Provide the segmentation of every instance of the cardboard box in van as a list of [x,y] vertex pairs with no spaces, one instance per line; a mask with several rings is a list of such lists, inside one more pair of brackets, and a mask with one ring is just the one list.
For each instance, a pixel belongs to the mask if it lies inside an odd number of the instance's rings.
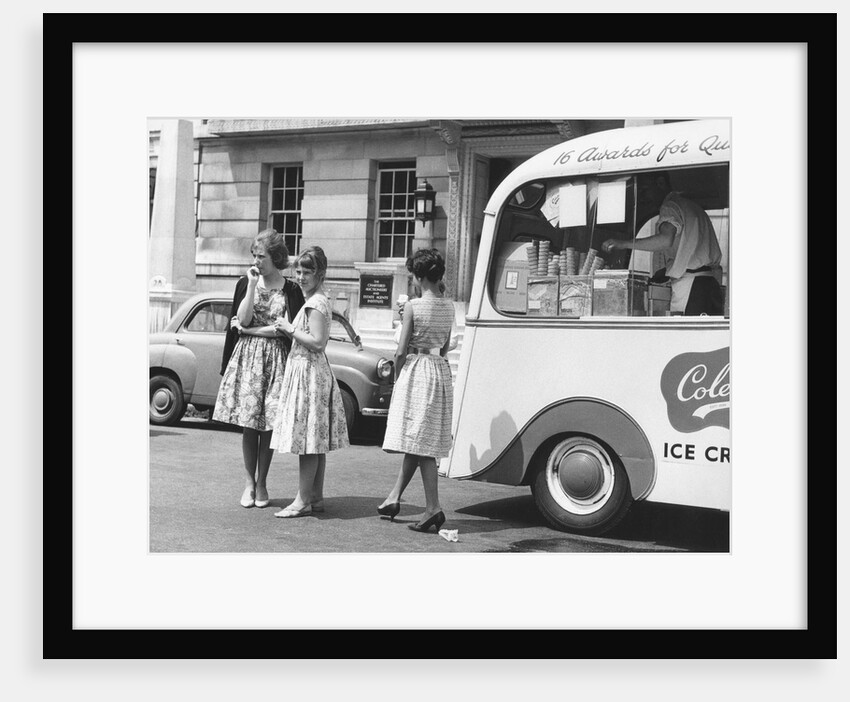
[[559,294],[559,276],[546,276],[544,277],[530,277],[528,281],[528,296],[527,311],[529,316],[543,316],[547,317],[558,316]]
[[592,276],[570,275],[560,276],[559,305],[559,316],[575,318],[592,315]]
[[593,316],[647,316],[649,275],[622,269],[603,269],[595,272],[593,276]]
[[527,298],[529,273],[528,258],[526,251],[527,243],[519,242],[508,242],[503,247],[494,261],[494,290],[496,307],[503,312],[515,312],[525,314],[527,310]]

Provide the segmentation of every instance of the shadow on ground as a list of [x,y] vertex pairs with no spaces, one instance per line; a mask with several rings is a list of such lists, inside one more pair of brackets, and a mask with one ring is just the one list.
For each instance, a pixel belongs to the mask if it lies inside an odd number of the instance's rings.
[[[176,425],[160,428],[150,424],[150,437],[156,437],[166,435],[182,435],[177,429],[197,430],[223,432],[241,433],[241,428],[237,426],[203,418],[183,417]],[[351,445],[358,446],[382,445],[385,427],[363,422],[365,426],[358,428],[349,438]]]
[[[611,551],[634,550],[658,550],[646,548],[645,544],[653,544],[671,549],[708,552],[729,552],[729,514],[723,511],[641,502],[633,505],[624,520],[618,526],[601,536],[589,536],[553,530],[553,539],[520,541],[514,542],[508,550],[547,551],[558,550],[557,542],[583,540],[594,543],[594,550],[610,550],[604,546],[609,542]],[[466,532],[479,533],[527,527],[549,526],[538,511],[530,494],[481,503],[457,509],[455,513],[487,518],[487,521],[466,520],[462,523]]]

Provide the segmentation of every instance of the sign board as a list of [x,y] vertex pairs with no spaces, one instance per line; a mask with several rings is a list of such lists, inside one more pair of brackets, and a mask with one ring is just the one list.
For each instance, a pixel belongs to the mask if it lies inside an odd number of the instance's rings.
[[392,302],[393,276],[373,275],[367,275],[360,276],[360,307],[375,308],[392,308]]

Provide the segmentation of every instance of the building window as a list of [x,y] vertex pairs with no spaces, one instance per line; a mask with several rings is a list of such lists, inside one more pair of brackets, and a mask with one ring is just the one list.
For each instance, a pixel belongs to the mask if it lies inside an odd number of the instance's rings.
[[378,259],[401,258],[405,259],[411,255],[415,228],[414,209],[414,192],[416,188],[415,162],[378,163],[378,218],[377,223]]
[[301,210],[304,190],[303,173],[303,166],[290,166],[272,167],[269,225],[277,231],[284,235],[286,245],[290,255],[297,255],[300,251],[302,232]]
[[152,213],[153,209],[154,201],[156,178],[156,168],[151,167],[149,170],[149,190],[150,198],[149,221],[149,227],[152,223]]

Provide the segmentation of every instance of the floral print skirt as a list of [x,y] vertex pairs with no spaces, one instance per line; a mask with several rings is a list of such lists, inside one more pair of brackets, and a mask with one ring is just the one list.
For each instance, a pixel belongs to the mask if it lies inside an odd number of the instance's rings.
[[260,431],[272,431],[277,420],[286,356],[285,347],[280,339],[243,335],[238,340],[221,382],[213,415],[214,420]]
[[282,385],[279,418],[270,445],[278,451],[296,454],[321,454],[349,446],[344,406],[340,389],[324,354],[299,355],[295,352],[288,361]]

